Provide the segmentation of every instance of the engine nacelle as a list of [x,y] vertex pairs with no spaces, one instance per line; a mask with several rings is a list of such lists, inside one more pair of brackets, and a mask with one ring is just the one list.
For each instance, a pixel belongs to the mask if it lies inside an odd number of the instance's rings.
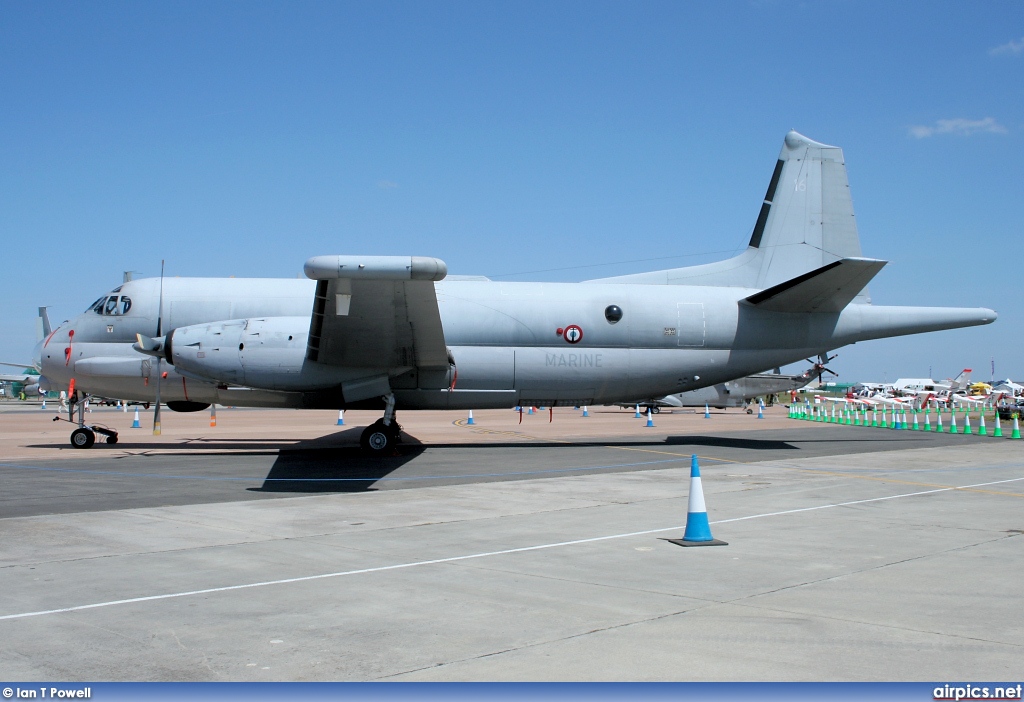
[[230,320],[176,328],[166,337],[165,356],[179,371],[223,384],[281,390],[294,389],[303,383],[297,382],[303,371],[309,323],[309,317],[273,317],[242,320]]
[[267,390],[309,392],[340,389],[349,381],[387,376],[387,369],[340,367],[309,361],[305,358],[310,317],[268,317],[215,322],[176,328],[166,336],[161,353],[182,374],[228,386],[240,386]]

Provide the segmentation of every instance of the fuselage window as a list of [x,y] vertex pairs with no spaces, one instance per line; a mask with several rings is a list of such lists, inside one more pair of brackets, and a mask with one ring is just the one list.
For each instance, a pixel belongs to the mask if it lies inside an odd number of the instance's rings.
[[94,302],[88,309],[97,313],[98,314],[102,314],[103,308],[106,298],[102,297]]

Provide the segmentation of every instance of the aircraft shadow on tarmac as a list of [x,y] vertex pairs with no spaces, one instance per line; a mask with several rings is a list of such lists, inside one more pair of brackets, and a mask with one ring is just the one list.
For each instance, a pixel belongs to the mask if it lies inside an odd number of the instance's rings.
[[263,492],[299,492],[306,493],[329,492],[364,492],[370,490],[375,483],[413,460],[425,451],[423,444],[405,444],[399,446],[392,456],[375,456],[365,454],[357,447],[290,449],[281,451],[266,477],[262,486],[249,490]]
[[[448,443],[423,444],[413,436],[403,433],[403,441],[390,456],[368,456],[355,446],[332,446],[323,438],[282,449],[261,487],[248,489],[263,492],[361,492],[372,490],[375,483],[416,460],[429,448],[433,451],[516,450],[538,449],[575,452],[582,448],[632,448],[678,446],[700,446],[769,451],[801,449],[791,443],[775,440],[740,439],[708,436],[681,436],[639,441],[628,440],[560,442],[549,442],[541,439],[520,441]],[[689,457],[686,453],[680,453],[681,460]],[[336,434],[331,436],[336,442],[340,435]]]
[[[363,427],[352,427],[309,440],[267,437],[254,438],[200,437],[169,443],[126,441],[113,444],[98,443],[82,456],[117,459],[174,454],[192,456],[274,456],[274,462],[260,487],[248,489],[261,492],[316,493],[346,493],[374,490],[374,484],[415,461],[428,450],[446,452],[464,459],[472,458],[471,452],[533,449],[568,454],[587,448],[608,448],[661,449],[665,453],[678,453],[682,458],[701,449],[718,449],[727,453],[721,457],[729,461],[728,451],[742,451],[744,455],[799,451],[810,449],[812,454],[820,451],[811,447],[822,444],[864,444],[864,450],[873,450],[866,445],[905,441],[917,435],[892,436],[883,434],[812,438],[806,434],[786,440],[708,434],[676,435],[646,439],[611,437],[607,440],[553,441],[533,437],[506,441],[475,441],[425,444],[407,432],[391,456],[364,455],[357,444]],[[45,444],[35,448],[66,448],[67,444]],[[122,438],[131,438],[130,432],[122,432]],[[521,456],[509,464],[514,467]],[[500,455],[494,457],[503,464]]]
[[[458,454],[460,459],[473,458],[463,453],[472,451],[535,450],[573,454],[587,448],[663,449],[655,453],[671,454],[678,452],[681,461],[702,449],[720,449],[723,453],[721,460],[735,460],[738,450],[746,461],[758,454],[768,461],[775,452],[805,451],[811,455],[820,455],[823,445],[844,444],[844,451],[884,450],[883,446],[921,438],[908,433],[895,436],[885,435],[811,438],[802,436],[788,440],[700,434],[671,436],[646,440],[621,438],[602,441],[548,441],[540,439],[423,444],[410,434],[403,434],[404,441],[391,456],[368,456],[357,447],[336,445],[343,433],[301,443],[280,451],[262,486],[250,490],[276,492],[361,492],[375,489],[374,483],[413,463],[427,451],[449,453],[455,465]],[[531,459],[520,454],[510,462],[510,479]],[[496,464],[505,464],[500,453],[494,457]],[[456,470],[450,477],[456,479],[461,477]],[[408,479],[416,480],[414,475],[406,475]],[[597,470],[611,466],[594,466]]]

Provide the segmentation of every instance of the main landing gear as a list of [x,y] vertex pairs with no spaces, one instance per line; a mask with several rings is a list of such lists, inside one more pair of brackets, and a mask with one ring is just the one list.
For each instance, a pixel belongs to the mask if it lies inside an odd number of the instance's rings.
[[[69,399],[69,419],[63,421],[79,424],[77,428],[73,431],[70,437],[71,446],[78,449],[89,449],[96,443],[97,434],[105,437],[105,442],[109,444],[116,444],[118,440],[118,433],[114,430],[102,425],[94,424],[89,425],[85,424],[85,401],[76,400],[77,394]],[[59,415],[54,417],[53,421],[61,421],[62,419]],[[78,418],[77,422],[74,417],[76,408],[78,409]]]
[[360,444],[363,451],[375,455],[388,455],[394,452],[396,445],[401,442],[401,427],[395,420],[395,399],[393,393],[383,397],[386,403],[385,413],[384,417],[365,428],[361,435]]

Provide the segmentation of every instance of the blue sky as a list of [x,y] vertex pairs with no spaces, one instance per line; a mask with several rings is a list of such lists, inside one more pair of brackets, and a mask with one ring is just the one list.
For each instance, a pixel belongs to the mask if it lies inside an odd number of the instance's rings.
[[0,235],[4,253],[1,360],[28,359],[33,344],[36,306],[51,305],[54,322],[78,312],[131,270],[155,276],[164,257],[169,275],[293,277],[312,254],[358,253],[427,255],[443,258],[453,273],[490,275],[505,280],[577,280],[724,259],[745,247],[785,132],[790,129],[844,148],[864,254],[892,261],[870,286],[875,303],[993,307],[1001,318],[992,326],[859,344],[842,350],[834,365],[844,380],[953,375],[965,366],[986,379],[994,355],[997,375],[1024,379],[1022,270],[1024,259],[1024,4],[931,2],[473,2],[179,2],[5,3],[0,31]]

